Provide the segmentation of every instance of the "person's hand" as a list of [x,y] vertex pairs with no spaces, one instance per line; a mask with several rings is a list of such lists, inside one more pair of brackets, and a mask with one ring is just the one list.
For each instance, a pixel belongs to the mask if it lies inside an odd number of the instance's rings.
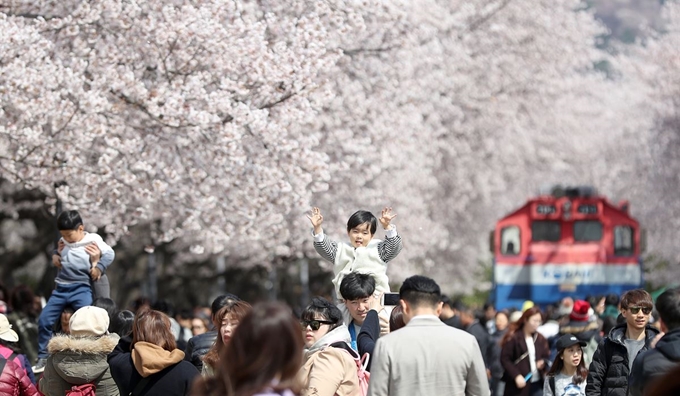
[[65,243],[63,239],[59,239],[58,244],[57,250],[59,254],[61,254],[65,246]]
[[369,309],[375,310],[376,312],[380,312],[383,310],[382,299],[383,293],[377,293],[375,294],[374,294],[372,299],[369,299]]
[[487,376],[487,380],[490,380],[491,378],[491,373],[490,369],[487,368],[486,370]]
[[386,310],[382,309],[383,310],[379,311],[378,312],[380,331],[380,335],[381,337],[390,333],[389,314]]
[[523,389],[526,385],[526,382],[524,378],[520,375],[518,375],[515,379],[515,383],[517,388],[519,389]]
[[545,366],[545,362],[544,360],[540,360],[536,362],[536,366],[538,370],[542,370]]
[[100,279],[102,274],[99,268],[97,267],[93,267],[90,271],[90,275],[93,281],[96,281]]
[[101,257],[101,252],[96,243],[93,242],[86,246],[85,247],[85,251],[89,254],[92,267],[95,267]]
[[321,225],[323,222],[323,217],[319,208],[317,207],[313,207],[312,209],[311,216],[307,214],[307,217],[310,221],[312,224],[314,228],[314,234],[317,235],[321,233],[322,229]]
[[380,222],[383,227],[383,229],[388,230],[390,226],[391,220],[395,218],[397,215],[392,213],[392,208],[390,207],[386,207],[382,210],[381,215],[379,219]]
[[52,259],[53,265],[60,269],[61,269],[62,265],[61,264],[61,256],[57,254],[53,254],[52,257]]

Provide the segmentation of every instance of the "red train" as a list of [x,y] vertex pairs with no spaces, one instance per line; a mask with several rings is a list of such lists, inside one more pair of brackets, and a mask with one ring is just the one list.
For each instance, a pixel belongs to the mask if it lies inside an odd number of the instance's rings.
[[641,253],[644,249],[644,235],[638,223],[629,213],[629,204],[625,201],[616,205],[596,193],[593,187],[562,188],[554,187],[551,191],[528,200],[523,206],[498,221],[492,236],[491,247],[494,256],[493,269],[493,299],[498,309],[513,307],[519,308],[525,300],[530,300],[539,305],[554,303],[566,296],[584,298],[588,295],[620,294],[625,291],[643,286]]

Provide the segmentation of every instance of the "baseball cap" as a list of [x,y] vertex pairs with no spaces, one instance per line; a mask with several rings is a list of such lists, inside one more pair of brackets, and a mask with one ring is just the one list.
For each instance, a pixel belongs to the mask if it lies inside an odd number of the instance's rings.
[[91,306],[85,306],[74,312],[69,321],[70,334],[75,337],[96,337],[104,335],[108,332],[109,322],[110,320],[107,311],[102,308]]
[[577,344],[581,345],[583,347],[588,344],[584,341],[580,340],[571,334],[565,334],[557,340],[556,345],[556,350],[562,350]]

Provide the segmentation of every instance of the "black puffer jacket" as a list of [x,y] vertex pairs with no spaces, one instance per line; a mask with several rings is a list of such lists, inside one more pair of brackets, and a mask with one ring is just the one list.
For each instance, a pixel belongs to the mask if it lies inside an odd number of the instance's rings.
[[[627,326],[625,323],[615,327],[610,331],[609,335],[600,342],[596,351],[589,369],[589,374],[587,379],[586,396],[626,396],[628,391],[629,362],[627,349],[624,342]],[[645,344],[639,353],[649,349],[649,343],[659,332],[656,328],[646,325]]]
[[665,334],[658,342],[656,348],[642,353],[635,359],[629,379],[629,394],[635,396],[642,396],[647,385],[656,377],[662,376],[673,368],[677,367],[680,362],[680,329],[675,329]]
[[190,362],[201,372],[203,367],[203,363],[202,359],[214,344],[217,337],[217,331],[211,331],[190,338],[186,347],[184,360]]

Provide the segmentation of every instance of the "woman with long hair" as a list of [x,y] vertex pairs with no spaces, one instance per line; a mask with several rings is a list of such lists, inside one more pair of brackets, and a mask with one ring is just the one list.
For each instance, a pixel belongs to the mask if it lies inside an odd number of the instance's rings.
[[176,342],[171,330],[170,318],[164,313],[153,310],[140,310],[134,318],[132,329],[132,340],[128,337],[122,337],[118,344],[108,357],[108,361],[113,379],[120,390],[120,394],[137,396],[150,395],[183,396],[189,393],[193,381],[199,374],[198,370],[189,362],[184,360],[184,352],[176,348]]
[[210,376],[214,375],[215,370],[219,365],[220,357],[232,338],[234,332],[239,325],[242,319],[250,312],[252,308],[250,304],[244,301],[236,301],[232,304],[226,305],[216,312],[213,318],[213,324],[218,331],[218,335],[212,347],[203,358],[204,365],[201,374],[204,376]]
[[511,324],[501,343],[501,364],[504,370],[503,378],[506,383],[504,396],[540,396],[543,392],[543,374],[546,369],[550,353],[547,341],[537,330],[543,320],[539,307],[531,307],[524,312],[518,321]]
[[557,355],[547,375],[544,385],[543,396],[559,396],[563,395],[578,396],[585,396],[586,381],[588,374],[588,369],[585,364],[583,356],[583,347],[588,344],[584,341],[580,340],[572,334],[564,334],[556,343]]
[[297,394],[298,388],[295,378],[301,365],[303,347],[300,324],[286,305],[279,303],[262,303],[257,305],[242,318],[238,327],[220,355],[219,363],[215,370],[215,376],[202,378],[194,385],[192,396],[260,396],[271,395],[292,396]]

